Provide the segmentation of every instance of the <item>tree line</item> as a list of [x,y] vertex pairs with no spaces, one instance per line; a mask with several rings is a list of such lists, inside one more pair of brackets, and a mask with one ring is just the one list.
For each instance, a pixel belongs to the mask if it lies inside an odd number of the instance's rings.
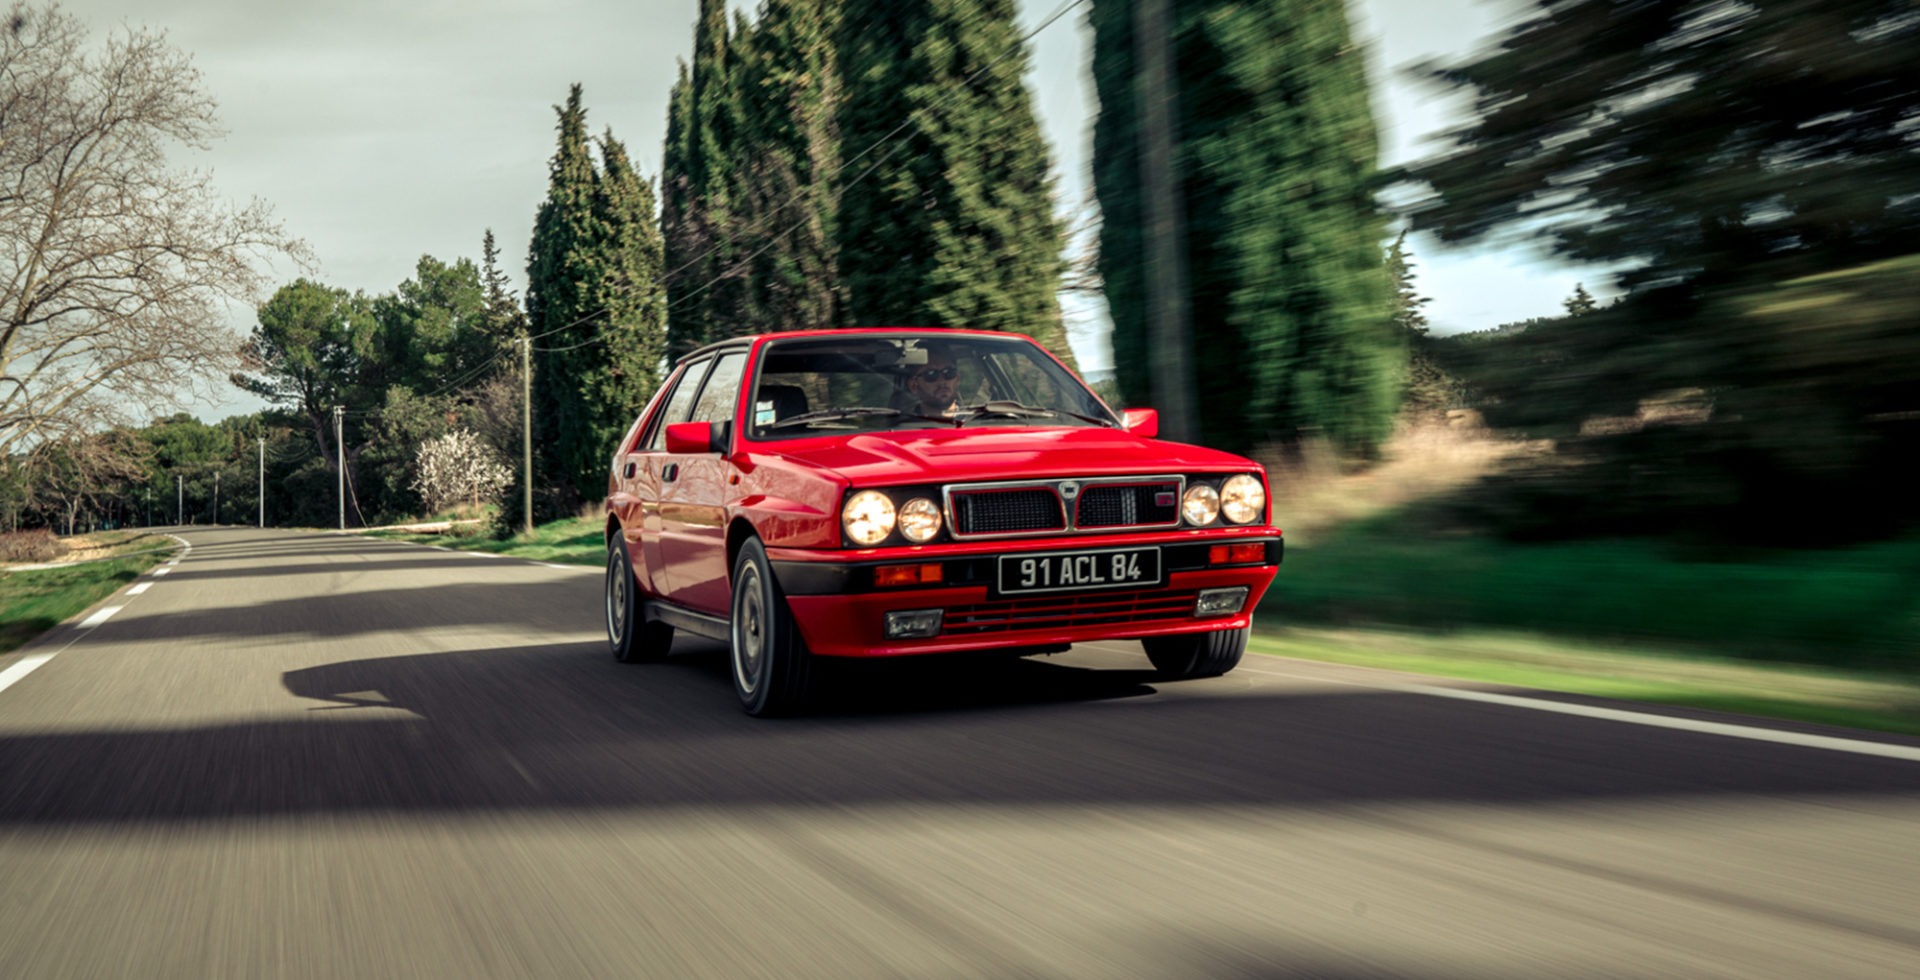
[[[1431,83],[1472,100],[1469,118],[1432,159],[1384,173],[1378,167],[1363,50],[1339,0],[1197,1],[1174,6],[1176,192],[1203,441],[1231,449],[1281,454],[1307,440],[1326,439],[1353,457],[1371,456],[1402,408],[1474,402],[1493,424],[1558,440],[1577,463],[1524,477],[1520,523],[1590,533],[1672,530],[1709,513],[1719,533],[1737,535],[1786,508],[1839,507],[1810,526],[1880,534],[1904,520],[1890,464],[1916,443],[1913,229],[1920,211],[1920,167],[1915,167],[1920,20],[1900,0],[1541,0],[1485,49],[1454,64],[1425,65]],[[727,336],[807,327],[934,323],[1030,333],[1069,359],[1057,298],[1063,288],[1099,288],[1112,322],[1119,398],[1153,404],[1155,384],[1144,293],[1151,264],[1140,166],[1136,10],[1127,0],[1088,0],[1097,102],[1091,173],[1100,222],[1093,253],[1068,260],[1049,158],[1024,81],[1032,31],[1022,34],[1011,0],[764,0],[753,17],[701,0],[684,63],[670,89],[662,170],[650,180],[611,131],[590,135],[583,91],[574,86],[557,110],[547,196],[538,206],[523,303],[514,298],[489,234],[480,264],[423,257],[414,279],[375,298],[304,280],[285,285],[262,305],[237,381],[275,406],[254,427],[301,436],[279,459],[296,485],[316,487],[344,457],[362,520],[417,510],[408,458],[457,429],[517,459],[519,384],[530,385],[535,458],[530,478],[541,519],[572,512],[602,491],[606,452],[678,355]],[[1600,307],[1581,285],[1565,306],[1524,329],[1454,342],[1429,334],[1404,236],[1389,241],[1390,221],[1454,242],[1529,240],[1559,257],[1623,268]],[[37,377],[28,338],[49,318],[9,320],[1,430],[14,474],[90,457],[67,434],[139,431],[107,413],[82,419],[45,410],[56,374]],[[7,34],[9,104],[60,88],[19,84],[89,70],[71,30],[59,15],[17,5],[30,27],[66,24],[57,46],[26,28]],[[227,278],[201,276],[192,298],[244,293],[257,284],[232,271],[250,249],[300,253],[259,211],[225,215]],[[102,378],[123,377],[133,391],[160,371],[205,379],[207,344]],[[0,201],[10,237],[46,218],[57,195]],[[64,316],[89,336],[102,324],[135,328],[111,299]],[[58,278],[16,276],[0,312],[27,307]],[[59,178],[0,142],[19,185]],[[200,101],[183,97],[187,121],[154,122],[156,133],[196,133]],[[130,252],[121,275],[154,276],[155,254]],[[1377,203],[1390,184],[1414,203],[1391,215]],[[174,207],[206,207],[187,185]],[[1595,419],[1642,418],[1637,425],[1593,425]]]

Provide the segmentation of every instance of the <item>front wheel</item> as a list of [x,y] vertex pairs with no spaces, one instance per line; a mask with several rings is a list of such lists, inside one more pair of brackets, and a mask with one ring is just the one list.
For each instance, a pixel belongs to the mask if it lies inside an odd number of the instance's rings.
[[624,663],[637,663],[657,660],[665,656],[672,642],[673,628],[663,623],[647,622],[641,609],[635,575],[622,540],[616,536],[609,542],[605,586],[606,622],[610,648],[615,660]]
[[744,710],[752,716],[771,716],[795,713],[805,706],[811,682],[812,657],[799,634],[783,594],[773,576],[763,544],[757,539],[748,539],[735,562],[730,632],[730,665],[735,688]]
[[1246,647],[1249,629],[1243,628],[1199,633],[1145,638],[1143,642],[1148,657],[1158,672],[1167,679],[1188,679],[1219,676],[1233,669],[1240,662]]

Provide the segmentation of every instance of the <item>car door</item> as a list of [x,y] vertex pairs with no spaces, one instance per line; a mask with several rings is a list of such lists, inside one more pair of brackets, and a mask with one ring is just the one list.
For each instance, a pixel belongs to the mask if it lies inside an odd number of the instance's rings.
[[686,421],[711,360],[704,359],[690,363],[668,381],[671,387],[638,439],[621,461],[615,478],[622,492],[620,517],[633,555],[637,547],[636,566],[642,588],[655,595],[673,599],[670,582],[663,573],[664,559],[661,550],[662,522],[662,492],[668,476],[668,458],[664,446],[664,432],[668,423]]
[[[664,454],[660,492],[661,546],[663,567],[674,600],[698,611],[726,615],[731,599],[725,549],[726,507],[730,490],[731,466],[718,451],[690,454]],[[746,350],[719,354],[701,385],[687,421],[722,422],[731,428],[747,358]]]

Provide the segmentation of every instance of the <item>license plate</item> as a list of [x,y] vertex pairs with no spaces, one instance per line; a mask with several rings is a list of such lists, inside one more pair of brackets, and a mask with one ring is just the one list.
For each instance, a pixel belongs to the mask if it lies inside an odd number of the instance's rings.
[[1026,594],[1146,586],[1160,583],[1160,548],[1152,547],[1006,555],[999,556],[997,584],[1000,594]]

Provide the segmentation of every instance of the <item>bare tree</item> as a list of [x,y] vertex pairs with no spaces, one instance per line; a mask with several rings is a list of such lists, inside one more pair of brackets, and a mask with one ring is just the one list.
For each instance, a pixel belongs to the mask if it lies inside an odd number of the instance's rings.
[[237,365],[238,339],[226,323],[226,301],[255,301],[267,281],[257,264],[276,255],[307,263],[307,245],[287,235],[261,201],[235,209],[214,193],[208,173],[169,167],[168,149],[204,150],[221,133],[211,99],[186,54],[171,48],[160,34],[127,28],[93,51],[81,22],[55,8],[15,2],[0,25],[0,456],[177,405],[183,396],[210,391]]

